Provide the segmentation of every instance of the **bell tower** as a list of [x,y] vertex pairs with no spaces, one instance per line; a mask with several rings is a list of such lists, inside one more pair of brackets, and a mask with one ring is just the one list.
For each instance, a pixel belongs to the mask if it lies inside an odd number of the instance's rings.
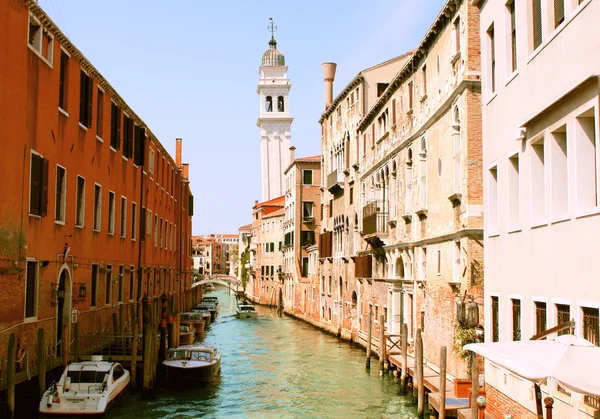
[[288,68],[285,64],[285,57],[277,48],[277,43],[274,37],[274,33],[277,28],[271,18],[268,27],[272,35],[269,45],[269,49],[263,54],[262,61],[259,71],[259,81],[257,91],[259,96],[260,110],[257,126],[260,130],[262,190],[262,202],[284,195],[285,182],[283,173],[289,164],[289,153],[291,134],[291,124],[293,120],[289,111],[289,93],[291,85],[287,75]]

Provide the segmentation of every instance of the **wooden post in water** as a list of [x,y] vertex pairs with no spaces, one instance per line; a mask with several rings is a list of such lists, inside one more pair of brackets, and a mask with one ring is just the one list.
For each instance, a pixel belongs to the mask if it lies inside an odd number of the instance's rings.
[[479,394],[479,371],[476,354],[473,351],[472,356],[471,372],[472,380],[471,408],[471,419],[478,419],[479,413],[478,409],[477,398]]
[[166,359],[166,343],[167,321],[168,301],[168,297],[166,293],[163,293],[161,297],[161,307],[160,332],[159,355],[158,361],[161,362]]
[[440,353],[440,381],[439,386],[440,400],[439,415],[439,419],[445,419],[446,415],[445,407],[446,401],[446,375],[447,353],[447,347],[442,345]]
[[372,332],[372,313],[370,310],[369,312],[367,330],[366,354],[366,369],[370,369],[371,348]]
[[132,339],[131,348],[131,368],[130,375],[132,387],[135,389],[136,385],[137,373],[137,359],[138,341],[138,337],[139,331],[137,319],[134,318],[133,325]]
[[69,330],[68,326],[64,326],[63,329],[62,335],[63,351],[62,356],[63,354],[63,364],[65,367],[68,363],[69,357],[69,342],[70,344]]
[[46,378],[47,358],[47,354],[45,344],[44,328],[40,328],[38,332],[37,353],[39,369],[39,374],[38,378],[39,380],[39,384],[40,394],[44,393],[46,389]]
[[402,326],[401,337],[402,365],[401,376],[401,388],[403,393],[406,393],[407,382],[408,372],[408,356],[407,352],[408,346],[408,333],[407,324],[404,322]]
[[416,404],[418,399],[418,367],[419,351],[420,349],[416,339],[414,341],[414,361],[413,370],[412,383],[413,403]]
[[418,396],[417,403],[417,413],[419,418],[422,419],[424,412],[424,383],[423,362],[424,352],[423,348],[422,333],[420,327],[417,331],[416,340],[416,344],[418,348],[418,357],[416,365],[417,375]]
[[79,361],[80,357],[80,343],[79,336],[78,323],[74,323],[73,325],[74,341],[74,361]]
[[15,334],[12,332],[9,338],[8,349],[7,358],[8,356],[7,365],[7,370],[6,374],[7,382],[7,402],[9,409],[10,414],[10,418],[14,418],[15,404],[15,380],[16,358],[16,341]]
[[142,300],[143,314],[143,391],[148,393],[151,389],[151,381],[152,377],[151,368],[151,352],[152,348],[151,341],[150,310],[150,301],[146,295]]
[[385,317],[382,313],[379,317],[380,337],[380,358],[379,362],[380,366],[380,375],[382,375],[387,363],[386,356],[386,349],[385,326]]

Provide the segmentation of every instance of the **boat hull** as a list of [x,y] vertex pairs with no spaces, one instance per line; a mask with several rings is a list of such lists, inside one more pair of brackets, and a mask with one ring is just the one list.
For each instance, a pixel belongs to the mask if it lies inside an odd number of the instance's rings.
[[258,317],[257,316],[257,313],[255,312],[237,311],[236,316],[241,319],[254,318]]
[[212,381],[218,374],[220,370],[220,359],[213,363],[201,365],[192,365],[194,362],[190,362],[184,368],[176,361],[165,361],[162,363],[166,366],[167,376],[170,383],[178,383],[182,381],[191,382],[205,382]]

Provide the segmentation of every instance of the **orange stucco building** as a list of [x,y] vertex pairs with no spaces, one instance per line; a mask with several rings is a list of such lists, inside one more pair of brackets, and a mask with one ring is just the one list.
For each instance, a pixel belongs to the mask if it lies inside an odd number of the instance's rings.
[[38,329],[43,327],[50,352],[61,341],[71,341],[62,332],[64,326],[72,336],[72,323],[77,321],[80,334],[113,330],[113,313],[117,313],[121,330],[130,330],[141,298],[146,295],[155,300],[164,293],[170,296],[172,307],[183,310],[189,302],[186,292],[191,288],[191,259],[190,244],[193,203],[188,177],[188,166],[181,163],[181,139],[177,140],[176,159],[172,158],[147,126],[84,56],[32,0],[13,0],[0,3],[0,134],[0,288],[0,358],[5,358],[9,335],[14,332],[21,347],[34,355]]

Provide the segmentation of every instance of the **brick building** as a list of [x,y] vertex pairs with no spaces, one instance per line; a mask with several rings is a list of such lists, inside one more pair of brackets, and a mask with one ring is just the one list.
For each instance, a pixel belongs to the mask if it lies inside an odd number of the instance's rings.
[[[186,306],[185,293],[191,286],[190,234],[193,211],[187,164],[181,164],[181,140],[177,140],[177,151],[175,161],[142,120],[34,1],[16,0],[0,3],[1,48],[0,55],[0,113],[3,119],[0,140],[2,151],[0,164],[2,204],[0,210],[0,283],[4,291],[0,296],[0,358],[5,358],[9,334],[15,333],[22,348],[33,354],[39,328],[43,328],[52,355],[61,351],[60,342],[70,342],[72,320],[78,321],[80,334],[113,329],[112,314],[117,313],[120,328],[131,330],[138,302],[144,294],[155,300],[162,293],[170,294],[174,306],[182,309]],[[61,332],[66,325],[68,336]]]

